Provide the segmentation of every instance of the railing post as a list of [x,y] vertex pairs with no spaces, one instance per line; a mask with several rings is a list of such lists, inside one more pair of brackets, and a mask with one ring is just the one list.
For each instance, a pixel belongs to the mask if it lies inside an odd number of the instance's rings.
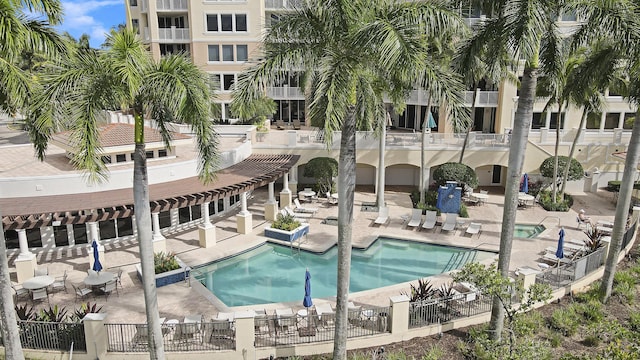
[[104,313],[88,313],[83,319],[87,356],[92,358],[99,359],[104,358],[107,352],[108,346],[108,338],[104,320],[108,314]]
[[236,312],[234,317],[235,325],[235,350],[240,353],[243,358],[248,359],[255,358],[255,333],[254,322],[255,312],[251,311],[242,311],[240,312]]
[[407,332],[409,327],[409,303],[410,299],[405,295],[398,295],[390,298],[391,328],[391,334],[399,334]]

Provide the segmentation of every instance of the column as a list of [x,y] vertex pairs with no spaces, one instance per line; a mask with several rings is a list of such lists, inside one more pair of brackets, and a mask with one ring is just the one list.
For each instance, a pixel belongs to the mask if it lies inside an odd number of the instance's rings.
[[235,350],[246,359],[251,359],[256,357],[255,340],[255,332],[254,321],[255,313],[252,311],[240,311],[235,313],[234,317],[236,333],[235,344]]
[[20,253],[14,262],[16,267],[17,277],[18,283],[22,283],[27,280],[34,276],[34,272],[37,266],[37,262],[35,254],[31,253],[28,248],[28,242],[25,229],[16,229],[18,236],[19,243],[20,249]]
[[159,212],[152,212],[152,224],[153,234],[152,239],[153,243],[154,253],[166,252],[166,239],[161,233],[159,221]]
[[517,271],[519,272],[518,276],[518,280],[522,282],[525,291],[524,295],[525,299],[521,299],[524,303],[527,299],[526,298],[527,295],[526,292],[534,283],[535,285],[536,275],[540,273],[540,271],[534,269],[524,268]]
[[86,352],[88,357],[97,359],[101,359],[106,357],[108,346],[108,337],[105,325],[105,319],[108,313],[88,313],[83,319],[84,328],[86,343]]
[[206,248],[210,247],[215,245],[217,240],[216,237],[216,227],[210,222],[209,205],[211,203],[207,202],[202,205],[202,217],[203,221],[201,225],[199,225],[199,242],[201,247]]
[[390,319],[391,333],[395,335],[407,332],[409,327],[409,305],[410,299],[405,295],[398,295],[390,298]]
[[[385,190],[385,170],[386,172],[385,163],[386,134],[386,122],[390,121],[390,115],[387,111],[386,116],[385,123],[382,124],[381,129],[382,129],[379,142],[379,153],[378,170],[378,174],[376,188],[376,192],[377,206],[381,207],[385,206],[384,194]],[[427,126],[426,122],[423,126]]]
[[86,224],[89,229],[88,249],[89,265],[90,270],[93,268],[94,260],[93,250],[92,243],[95,240],[98,244],[98,253],[101,264],[105,267],[105,255],[104,246],[101,245],[99,239],[100,241],[98,226],[98,222],[88,222]]
[[237,222],[237,231],[242,234],[248,234],[252,232],[252,215],[247,209],[247,201],[246,192],[240,193],[241,206],[241,210],[237,216],[236,220]]
[[288,206],[290,207],[292,203],[292,194],[290,188],[289,190],[288,181],[288,173],[283,175],[283,188],[281,192],[280,193],[280,204],[283,208]]
[[292,166],[289,173],[290,179],[289,177],[289,182],[288,187],[292,194],[296,194],[298,191],[297,192],[298,186],[298,167],[296,166]]
[[265,216],[266,221],[275,221],[277,217],[278,211],[278,204],[275,198],[274,186],[274,182],[270,182],[268,185],[268,199],[265,205],[265,211],[264,209]]

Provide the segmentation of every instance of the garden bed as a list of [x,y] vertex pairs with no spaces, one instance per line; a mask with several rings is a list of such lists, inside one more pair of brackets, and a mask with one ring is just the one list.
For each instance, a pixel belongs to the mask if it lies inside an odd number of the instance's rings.
[[[156,287],[160,287],[172,284],[183,281],[188,277],[190,272],[190,268],[178,258],[176,256],[176,259],[180,265],[180,268],[155,275]],[[136,270],[138,278],[142,281],[142,270],[140,264],[136,264]]]
[[265,235],[266,237],[278,240],[290,242],[297,240],[302,237],[306,235],[309,231],[309,225],[310,224],[306,223],[301,225],[295,229],[291,231],[282,230],[273,228],[272,229],[270,225],[265,228]]

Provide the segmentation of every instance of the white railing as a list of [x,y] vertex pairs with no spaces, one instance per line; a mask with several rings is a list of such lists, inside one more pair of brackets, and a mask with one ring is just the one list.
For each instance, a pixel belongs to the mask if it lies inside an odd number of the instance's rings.
[[302,89],[298,87],[291,87],[286,86],[282,87],[267,87],[267,96],[273,99],[278,100],[304,100],[304,93]]
[[182,41],[190,39],[189,28],[180,28],[173,27],[169,28],[159,28],[159,40],[169,40]]
[[148,41],[150,40],[150,29],[148,27],[144,27],[143,30],[142,37],[143,35],[143,40]]
[[265,9],[268,10],[292,9],[297,6],[298,6],[303,2],[300,0],[265,0]]
[[158,10],[182,10],[187,11],[188,9],[188,4],[187,0],[156,0],[157,11]]
[[148,11],[148,0],[140,0],[141,12],[144,13]]
[[498,105],[499,94],[498,91],[480,91],[476,100],[477,102],[477,106],[482,107],[497,107]]

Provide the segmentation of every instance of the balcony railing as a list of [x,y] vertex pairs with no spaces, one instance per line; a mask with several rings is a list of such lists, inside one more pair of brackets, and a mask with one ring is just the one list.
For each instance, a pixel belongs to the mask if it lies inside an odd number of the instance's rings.
[[273,10],[292,9],[297,6],[298,6],[303,2],[300,0],[265,0],[265,9],[268,10]]
[[157,10],[172,11],[187,11],[188,9],[188,4],[187,0],[156,0],[156,2]]
[[304,94],[302,89],[298,87],[290,87],[284,86],[286,87],[267,87],[267,96],[273,99],[278,100],[304,100]]
[[188,41],[190,38],[189,28],[180,28],[173,27],[169,28],[159,28],[159,39],[165,41],[169,40],[178,41]]

